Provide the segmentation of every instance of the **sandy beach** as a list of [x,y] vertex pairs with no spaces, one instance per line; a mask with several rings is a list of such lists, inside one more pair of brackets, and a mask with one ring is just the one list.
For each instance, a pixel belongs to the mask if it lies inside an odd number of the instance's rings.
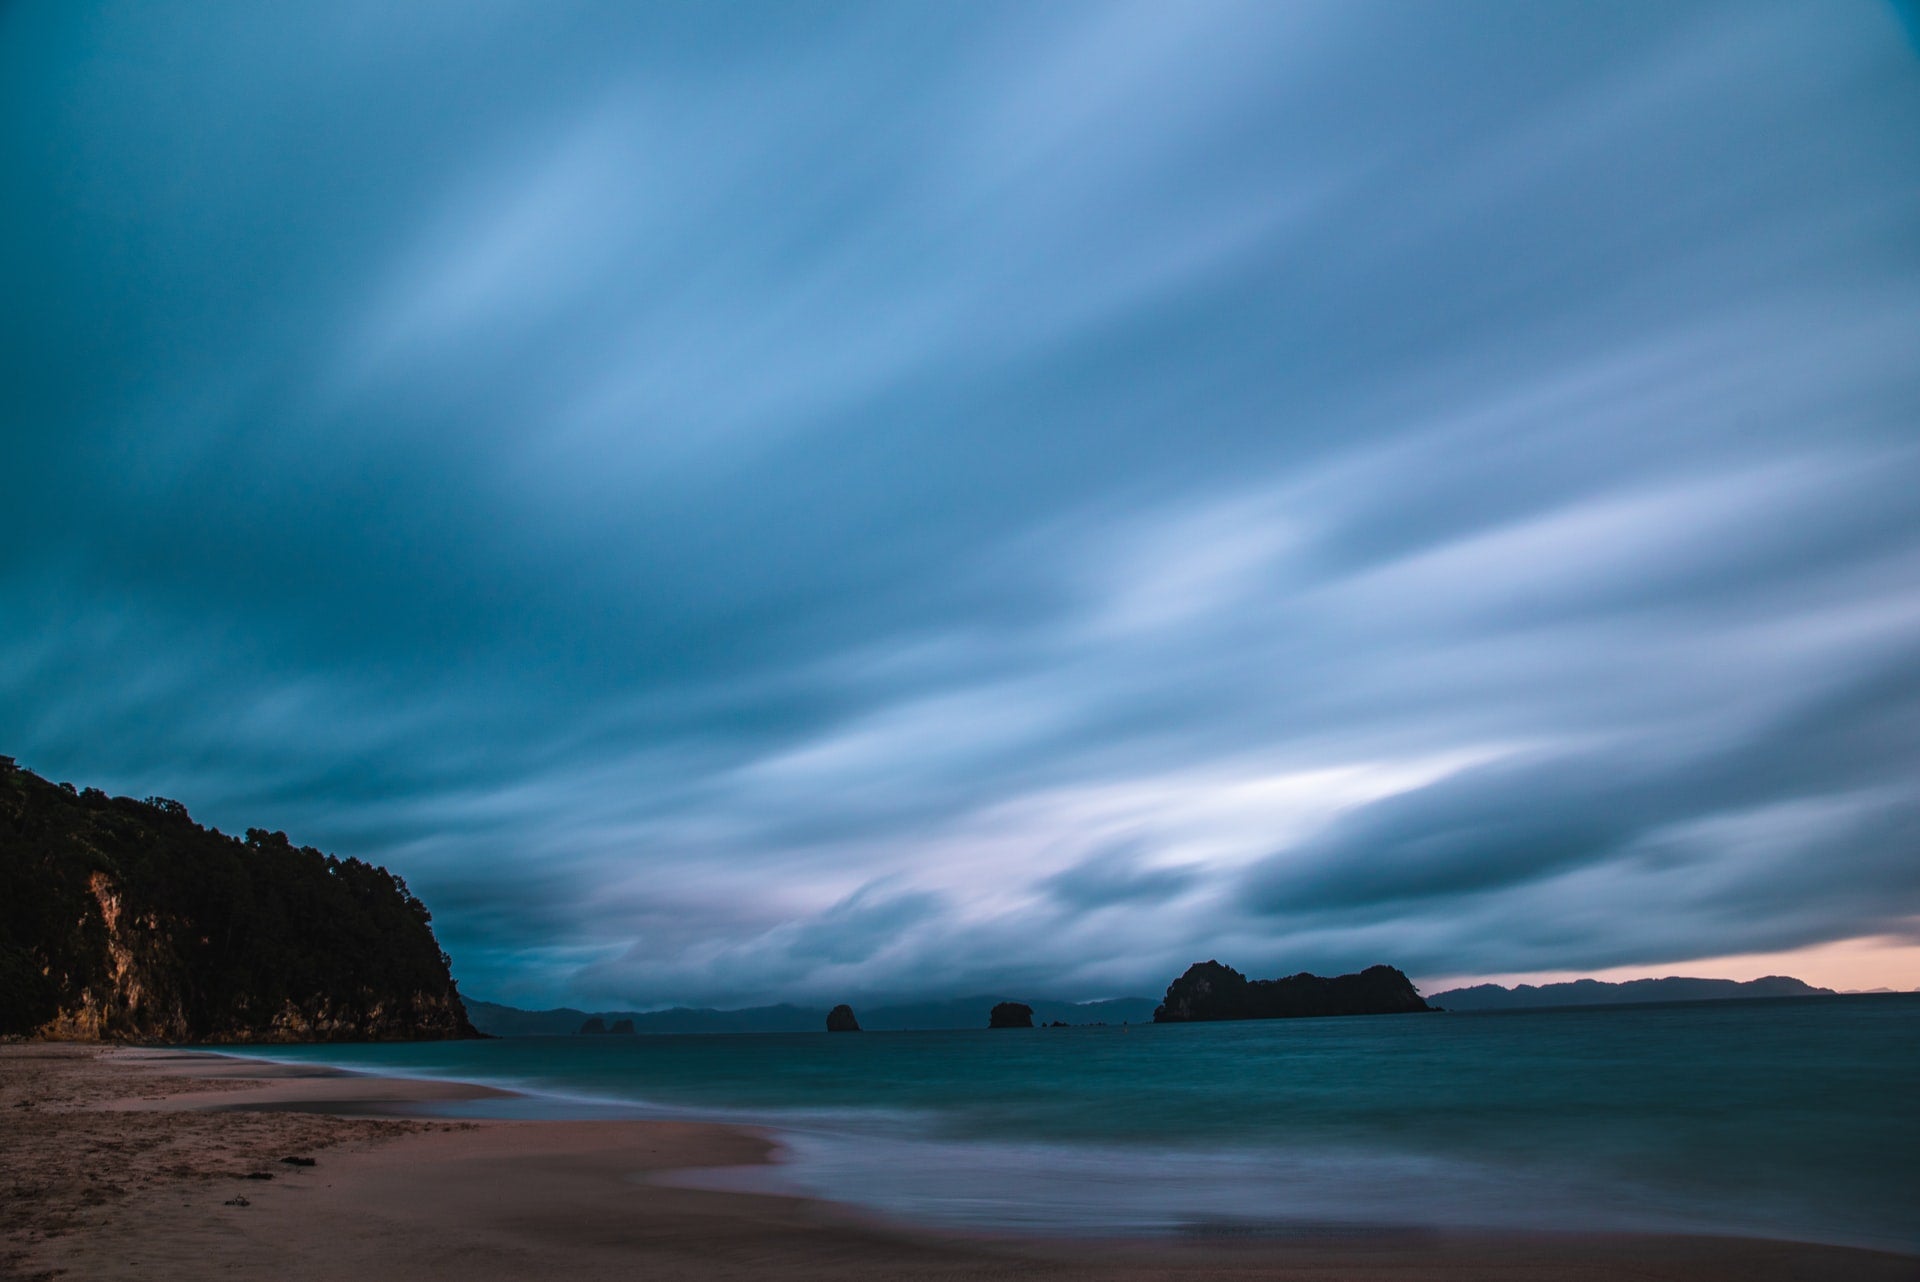
[[956,1235],[876,1222],[850,1209],[802,1199],[678,1188],[657,1179],[664,1171],[771,1161],[775,1143],[743,1128],[684,1122],[452,1122],[405,1114],[425,1101],[485,1095],[487,1088],[353,1075],[172,1051],[32,1043],[0,1046],[0,1188],[5,1189],[4,1266],[10,1277],[93,1279],[198,1279],[223,1276],[323,1279],[732,1278],[1158,1278],[1441,1279],[1906,1280],[1920,1278],[1920,1259],[1825,1246],[1704,1237],[1395,1233],[1179,1242],[1056,1240]]

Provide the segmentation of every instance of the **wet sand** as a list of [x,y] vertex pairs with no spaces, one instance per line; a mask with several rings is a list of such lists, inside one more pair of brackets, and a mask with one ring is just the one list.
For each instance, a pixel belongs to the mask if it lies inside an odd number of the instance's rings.
[[198,1279],[227,1276],[299,1280],[712,1279],[1012,1279],[1285,1278],[1332,1282],[1651,1280],[1655,1282],[1918,1282],[1920,1258],[1814,1245],[1741,1239],[1647,1235],[1348,1233],[1203,1241],[1050,1240],[951,1234],[874,1221],[854,1210],[800,1198],[679,1188],[656,1180],[666,1171],[770,1161],[774,1142],[745,1128],[672,1121],[466,1123],[405,1116],[426,1102],[498,1094],[479,1087],[363,1076],[186,1053],[27,1043],[0,1047],[0,1271],[23,1278]]

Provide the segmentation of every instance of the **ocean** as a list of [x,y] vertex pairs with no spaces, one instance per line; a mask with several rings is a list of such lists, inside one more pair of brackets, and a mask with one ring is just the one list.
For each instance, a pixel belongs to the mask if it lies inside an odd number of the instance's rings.
[[699,1117],[768,1127],[783,1147],[780,1164],[762,1169],[686,1173],[683,1182],[814,1195],[929,1224],[1053,1233],[1294,1233],[1369,1226],[1716,1232],[1830,1242],[1920,1253],[1920,996],[1906,994],[1514,1012],[993,1031],[572,1037],[248,1049],[249,1056],[511,1087],[519,1097],[436,1106],[449,1117]]

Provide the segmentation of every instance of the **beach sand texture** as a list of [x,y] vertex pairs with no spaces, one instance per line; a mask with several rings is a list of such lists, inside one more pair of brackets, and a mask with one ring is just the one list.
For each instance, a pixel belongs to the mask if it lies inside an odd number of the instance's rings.
[[350,1075],[178,1052],[22,1042],[0,1047],[0,1267],[10,1277],[92,1279],[462,1279],[1005,1279],[1292,1278],[1328,1282],[1600,1279],[1915,1282],[1920,1259],[1836,1247],[1742,1239],[1640,1235],[1379,1233],[1139,1242],[954,1235],[873,1221],[853,1210],[806,1199],[678,1188],[650,1178],[663,1171],[769,1161],[776,1145],[742,1128],[686,1122],[449,1122],[404,1115],[423,1101],[488,1094],[485,1088]]

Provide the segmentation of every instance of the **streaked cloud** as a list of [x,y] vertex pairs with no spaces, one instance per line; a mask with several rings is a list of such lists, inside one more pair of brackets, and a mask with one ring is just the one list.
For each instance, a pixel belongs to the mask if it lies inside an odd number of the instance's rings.
[[196,815],[390,863],[428,900],[469,992],[531,1002],[732,1003],[982,990],[1089,998],[1150,990],[1201,955],[1265,971],[1394,963],[1444,978],[1647,965],[1914,938],[1920,815],[1920,277],[1914,255],[1920,70],[1894,7],[1624,4],[1577,12],[1520,5],[1252,4],[673,9],[316,5],[208,12],[188,28],[132,6],[0,10],[0,385],[7,389],[0,527],[0,749],[53,776],[188,799]]

